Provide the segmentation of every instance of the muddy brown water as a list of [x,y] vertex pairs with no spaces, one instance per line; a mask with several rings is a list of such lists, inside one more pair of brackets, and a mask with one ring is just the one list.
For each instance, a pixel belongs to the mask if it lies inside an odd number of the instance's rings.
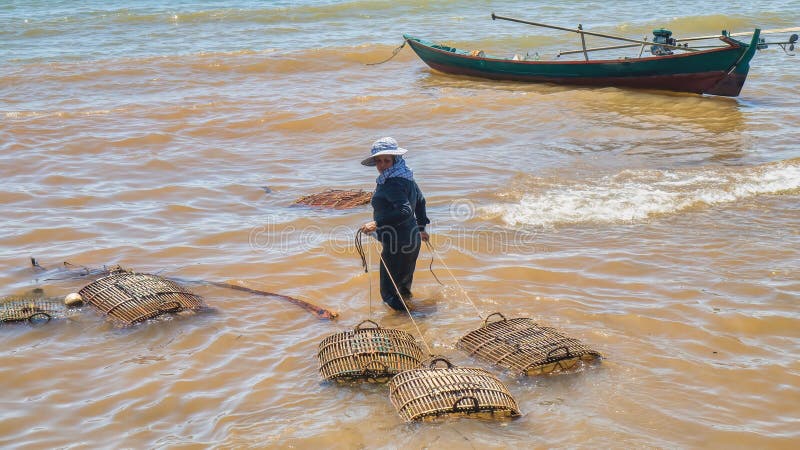
[[[0,238],[0,287],[3,295],[18,295],[40,285],[49,296],[77,291],[86,280],[46,280],[28,266],[32,255],[51,268],[65,261],[92,267],[115,263],[143,272],[232,283],[298,297],[339,312],[338,321],[321,321],[290,303],[207,285],[191,285],[215,311],[157,319],[128,329],[115,328],[87,307],[80,315],[39,327],[2,325],[0,443],[4,447],[283,447],[308,448],[539,447],[794,448],[800,439],[800,318],[797,303],[800,292],[800,154],[797,149],[800,91],[777,54],[758,54],[741,98],[735,99],[604,88],[595,89],[502,83],[450,77],[430,71],[406,49],[388,64],[364,66],[389,56],[394,45],[378,44],[333,49],[223,52],[104,58],[91,61],[24,62],[0,77],[2,92],[0,188],[4,232]],[[522,378],[492,368],[515,396],[524,415],[513,421],[455,420],[431,424],[404,424],[389,402],[386,386],[324,384],[317,375],[316,346],[327,335],[349,329],[365,318],[418,335],[410,319],[379,304],[376,273],[364,274],[352,243],[356,228],[371,217],[369,206],[339,212],[291,205],[298,197],[327,189],[373,189],[376,171],[359,165],[372,141],[387,134],[398,139],[427,199],[434,247],[441,256],[432,269],[447,286],[441,287],[428,269],[431,253],[422,250],[414,283],[414,321],[431,349],[460,365],[488,367],[456,350],[455,342],[493,312],[532,318],[591,344],[606,356],[601,365],[571,375]],[[377,270],[376,247],[370,243],[371,266]],[[444,269],[445,263],[470,299]]]

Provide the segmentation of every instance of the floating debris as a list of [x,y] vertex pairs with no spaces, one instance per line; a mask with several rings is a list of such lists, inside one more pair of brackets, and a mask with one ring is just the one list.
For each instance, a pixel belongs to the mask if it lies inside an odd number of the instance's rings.
[[71,293],[66,296],[64,300],[64,304],[69,307],[75,307],[82,306],[84,302],[82,296],[77,293]]
[[300,199],[296,200],[294,204],[298,204],[324,208],[337,209],[349,209],[370,203],[373,193],[361,190],[326,190],[326,191],[301,197]]

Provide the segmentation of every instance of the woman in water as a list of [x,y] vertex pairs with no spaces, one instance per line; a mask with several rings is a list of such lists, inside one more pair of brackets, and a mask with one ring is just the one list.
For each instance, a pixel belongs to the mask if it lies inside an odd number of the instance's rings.
[[411,288],[414,272],[422,241],[428,241],[429,237],[424,228],[430,221],[426,214],[425,199],[414,178],[412,170],[407,167],[402,156],[408,151],[399,147],[395,139],[386,137],[373,142],[370,155],[360,163],[366,166],[375,166],[380,174],[376,180],[377,185],[371,201],[374,220],[363,225],[361,231],[367,233],[375,232],[382,245],[380,272],[380,289],[382,300],[395,310],[405,311],[404,302],[412,297]]

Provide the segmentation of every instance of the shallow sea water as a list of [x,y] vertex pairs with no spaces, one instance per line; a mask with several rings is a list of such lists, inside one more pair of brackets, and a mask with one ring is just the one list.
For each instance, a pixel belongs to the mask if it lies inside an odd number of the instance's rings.
[[[734,99],[634,90],[527,85],[453,77],[431,71],[406,48],[384,65],[406,33],[467,48],[494,52],[551,54],[581,45],[572,35],[490,20],[490,12],[638,38],[663,25],[681,36],[800,26],[794,2],[706,2],[675,7],[631,2],[548,5],[532,2],[316,2],[140,2],[28,2],[0,5],[0,137],[0,194],[5,232],[0,239],[0,296],[20,295],[39,286],[49,295],[66,295],[91,280],[63,278],[62,262],[91,267],[119,264],[142,272],[233,283],[301,298],[340,313],[336,322],[325,321],[281,300],[199,284],[188,287],[204,296],[212,311],[157,319],[128,329],[116,328],[87,307],[74,317],[40,326],[2,325],[0,443],[3,448],[102,447],[231,447],[358,448],[503,447],[795,448],[800,440],[800,315],[800,170],[797,59],[774,46],[757,54],[741,96]],[[488,368],[515,394],[523,415],[513,421],[459,420],[405,425],[392,407],[385,385],[339,385],[319,381],[316,346],[329,334],[350,329],[366,318],[411,333],[456,364]],[[431,254],[423,249],[415,278],[414,320],[386,309],[377,298],[377,252],[370,243],[372,273],[365,275],[352,242],[356,228],[371,217],[369,207],[339,212],[292,206],[296,198],[326,189],[373,189],[375,172],[358,164],[375,138],[392,135],[408,150],[407,160],[427,198],[439,285],[429,269]],[[603,352],[603,363],[569,375],[522,378],[475,361],[455,348],[455,342],[494,311],[554,326]],[[30,256],[52,271],[33,271]]]

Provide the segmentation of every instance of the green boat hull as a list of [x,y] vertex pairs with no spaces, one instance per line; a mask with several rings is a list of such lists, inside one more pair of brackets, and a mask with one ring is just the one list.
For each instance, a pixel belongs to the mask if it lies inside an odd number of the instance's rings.
[[720,38],[729,46],[715,49],[660,56],[606,60],[576,61],[524,61],[472,55],[468,52],[405,35],[405,39],[418,56],[430,67],[440,72],[499,80],[527,82],[540,82],[571,85],[629,87],[633,88],[654,89],[734,97],[739,95],[747,77],[750,62],[756,50],[760,30],[756,28],[750,45],[727,37]]

